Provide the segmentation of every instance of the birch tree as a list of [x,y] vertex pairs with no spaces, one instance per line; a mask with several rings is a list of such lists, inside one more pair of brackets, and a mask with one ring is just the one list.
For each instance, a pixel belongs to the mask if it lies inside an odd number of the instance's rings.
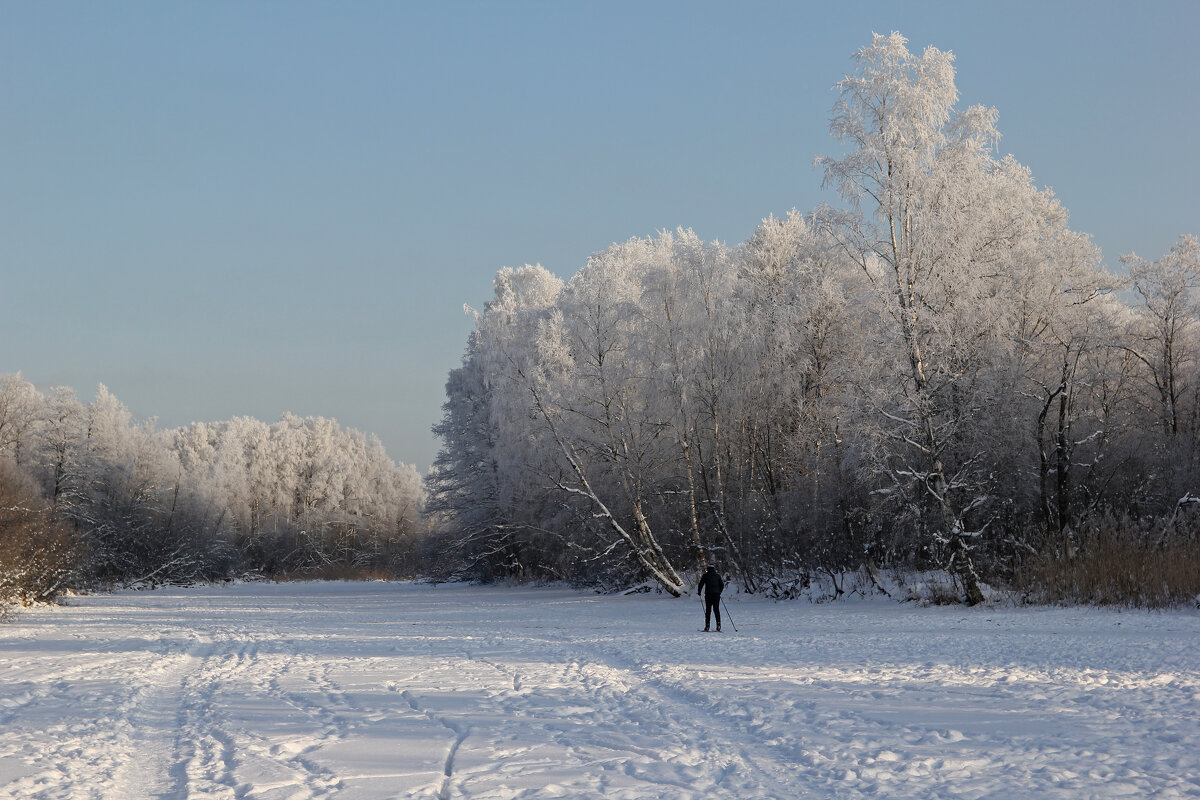
[[842,158],[819,157],[826,181],[863,214],[829,215],[850,257],[856,258],[875,289],[880,305],[893,327],[898,361],[904,368],[895,374],[894,402],[886,394],[879,399],[889,489],[917,513],[931,512],[931,543],[961,585],[969,604],[983,600],[972,550],[987,521],[979,512],[989,503],[990,464],[972,442],[989,389],[989,371],[1009,345],[1003,333],[1005,306],[1011,286],[1006,276],[1023,244],[1035,236],[1037,195],[1026,170],[1009,157],[998,160],[991,155],[999,137],[994,109],[977,106],[958,111],[952,54],[929,47],[920,56],[910,53],[901,34],[875,35],[872,43],[857,53],[858,72],[842,79],[830,131],[850,148]]
[[18,373],[14,375],[0,375],[0,455],[8,455],[18,463],[22,461],[30,444],[30,439],[40,420],[42,403],[40,395],[35,388]]
[[656,529],[653,519],[662,479],[678,456],[669,436],[663,436],[675,411],[675,395],[665,391],[647,391],[647,382],[653,380],[653,358],[641,306],[646,271],[653,259],[654,241],[632,240],[594,255],[564,290],[559,313],[550,315],[539,327],[536,340],[540,369],[524,377],[537,414],[542,418],[565,463],[562,478],[555,482],[559,490],[585,499],[604,536],[623,549],[645,573],[671,594],[680,594],[683,583]]
[[1140,302],[1142,322],[1135,334],[1134,353],[1145,366],[1149,382],[1158,398],[1160,423],[1165,434],[1174,438],[1196,422],[1187,415],[1196,413],[1198,356],[1200,352],[1200,242],[1195,236],[1182,236],[1166,255],[1151,263],[1132,253],[1122,258]]

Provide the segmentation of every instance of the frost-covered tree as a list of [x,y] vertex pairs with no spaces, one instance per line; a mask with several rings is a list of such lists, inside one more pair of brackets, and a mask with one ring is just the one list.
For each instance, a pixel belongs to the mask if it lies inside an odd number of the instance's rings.
[[854,415],[846,400],[852,383],[860,380],[861,355],[855,348],[873,323],[868,305],[863,303],[865,286],[860,270],[838,250],[835,239],[794,210],[784,218],[767,217],[742,248],[737,294],[744,319],[742,330],[745,357],[752,366],[741,403],[745,411],[750,473],[766,510],[779,527],[773,558],[796,557],[784,542],[787,530],[799,535],[793,546],[816,548],[823,563],[834,564],[847,555],[845,493],[849,487],[842,469],[848,456],[839,433]]
[[[539,267],[500,270],[495,297],[477,318],[461,367],[450,374],[442,424],[443,448],[428,480],[444,552],[459,552],[473,575],[565,576],[601,584],[650,578],[676,592],[688,570],[713,562],[737,574],[744,588],[788,592],[778,576],[789,570],[838,572],[879,563],[948,569],[969,602],[982,600],[982,579],[1014,580],[1022,565],[1048,551],[1072,552],[1078,530],[1099,514],[1145,507],[1161,511],[1164,491],[1190,481],[1189,458],[1165,457],[1164,424],[1147,425],[1134,386],[1146,374],[1155,405],[1179,431],[1196,429],[1191,302],[1167,303],[1181,266],[1135,264],[1144,309],[1122,304],[1089,238],[1071,230],[1066,210],[1012,156],[999,157],[995,110],[976,106],[959,110],[952,55],[933,49],[913,55],[901,35],[878,36],[857,54],[857,70],[840,82],[831,131],[846,145],[843,155],[817,160],[850,208],[767,218],[740,247],[708,244],[686,229],[621,242],[595,254],[564,283]],[[1171,262],[1190,263],[1186,239]]]
[[65,527],[81,558],[72,578],[76,586],[190,582],[254,571],[270,574],[346,570],[354,573],[413,574],[418,538],[423,535],[423,491],[417,470],[390,461],[378,439],[339,427],[332,419],[285,417],[273,425],[246,418],[161,432],[152,421],[139,421],[102,385],[91,403],[81,404],[70,389],[57,388],[44,395],[16,376],[0,376],[0,408],[6,445],[0,458],[22,457],[23,467],[40,485],[48,518]]
[[0,376],[0,456],[7,455],[20,463],[29,444],[29,438],[39,422],[41,408],[40,397],[35,388],[19,374]]
[[574,444],[548,391],[553,388],[546,372],[562,366],[552,363],[560,354],[548,352],[549,332],[560,319],[555,308],[563,289],[563,282],[538,265],[500,271],[495,282],[495,295],[478,317],[468,369],[480,369],[486,390],[485,407],[476,419],[487,424],[488,456],[482,475],[485,491],[494,492],[490,506],[496,514],[485,528],[490,537],[484,548],[490,562],[509,574],[544,573],[566,577],[569,573],[571,537],[562,535],[561,517],[577,513],[569,495],[579,476],[568,456]]
[[37,433],[35,467],[47,489],[54,512],[69,517],[82,512],[87,480],[85,473],[86,437],[86,410],[77,399],[73,390],[58,386],[44,400],[43,423]]
[[1139,300],[1140,321],[1134,332],[1132,351],[1145,366],[1148,379],[1159,401],[1161,425],[1165,433],[1173,437],[1189,430],[1196,431],[1197,398],[1197,368],[1200,349],[1200,240],[1193,236],[1182,236],[1166,255],[1151,263],[1133,254],[1122,257]]
[[1031,259],[1041,258],[1039,245],[1060,214],[1048,194],[1034,188],[1027,170],[1010,157],[996,159],[996,111],[978,106],[958,110],[952,55],[932,47],[917,55],[909,52],[901,35],[879,36],[856,54],[858,72],[841,80],[831,131],[850,148],[842,158],[822,157],[826,180],[862,214],[829,215],[832,227],[872,283],[879,305],[892,327],[896,369],[876,400],[881,431],[879,462],[901,507],[913,514],[913,524],[930,530],[930,543],[962,585],[969,603],[982,600],[972,548],[991,520],[993,464],[978,437],[1012,347],[1011,300],[1014,280]]
[[415,469],[391,462],[377,439],[341,427],[332,419],[285,416],[272,425],[251,418],[239,417],[224,423],[194,424],[173,434],[173,447],[190,486],[207,498],[204,529],[228,536],[251,568],[274,574],[293,572],[307,573],[338,568],[412,571],[412,555],[422,528],[423,492]]
[[431,569],[438,576],[453,574],[464,567],[470,570],[488,569],[483,565],[507,549],[509,534],[508,509],[503,501],[495,432],[491,417],[491,396],[486,375],[476,350],[476,335],[472,334],[461,366],[450,373],[446,385],[447,400],[443,406],[443,418],[432,430],[444,442],[426,479],[430,494],[429,512],[437,522],[436,527],[445,534],[431,541],[430,553]]

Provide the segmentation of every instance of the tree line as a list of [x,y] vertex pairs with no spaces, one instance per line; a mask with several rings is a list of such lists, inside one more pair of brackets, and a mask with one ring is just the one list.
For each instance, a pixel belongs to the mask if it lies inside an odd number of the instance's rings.
[[737,247],[705,242],[686,228],[628,240],[594,255],[565,282],[538,265],[499,270],[493,299],[476,316],[461,365],[448,376],[443,420],[434,428],[444,443],[426,483],[441,561],[428,568],[451,576],[551,578],[612,587],[648,579],[670,593],[684,592],[685,574],[710,562],[735,575],[747,590],[786,591],[812,574],[896,567],[943,570],[960,600],[979,602],[986,583],[1014,586],[1048,598],[1105,593],[1072,574],[1101,570],[1099,553],[1115,574],[1156,559],[1180,568],[1182,575],[1142,577],[1128,592],[1191,598],[1200,593],[1200,549],[1196,545],[1200,483],[1200,242],[1188,235],[1154,262],[1127,255],[1122,276],[1107,273],[1090,238],[1070,228],[1067,210],[1011,156],[998,156],[997,112],[979,105],[959,110],[952,55],[931,47],[916,55],[896,33],[875,38],[856,54],[857,70],[841,79],[830,128],[845,152],[815,160],[845,205],[768,218]]
[[412,575],[423,527],[423,490],[417,470],[391,461],[377,438],[342,428],[332,419],[286,416],[271,425],[248,417],[161,431],[151,422],[140,422],[102,385],[91,403],[80,402],[69,388],[54,388],[44,394],[18,374],[0,376],[0,603],[45,601],[66,590],[220,580],[251,574],[270,576]]
[[246,418],[166,430],[136,419],[103,385],[88,404],[63,387],[42,392],[18,375],[0,376],[0,602],[46,600],[64,590],[216,580],[251,574],[273,577],[426,576],[435,580],[562,580],[605,589],[645,583],[680,594],[695,570],[714,563],[747,591],[794,596],[815,573],[876,581],[881,568],[942,572],[953,598],[978,603],[987,585],[1013,588],[1034,599],[1161,604],[1200,597],[1200,244],[1188,235],[1154,261],[1126,255],[1121,276],[1107,273],[1090,238],[1070,228],[1067,210],[1011,156],[998,156],[997,112],[979,105],[959,110],[952,55],[932,48],[915,55],[899,33],[875,38],[856,54],[857,70],[841,79],[830,128],[844,152],[815,160],[845,204],[766,218],[747,241],[732,247],[681,229],[611,245],[564,281],[538,265],[502,269],[446,387],[438,455],[427,477],[389,459],[379,441],[327,419],[286,416],[272,424]]

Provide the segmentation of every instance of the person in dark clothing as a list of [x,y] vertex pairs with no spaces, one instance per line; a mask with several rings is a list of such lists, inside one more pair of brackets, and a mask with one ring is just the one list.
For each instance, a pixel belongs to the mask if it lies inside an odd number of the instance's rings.
[[715,611],[716,625],[716,631],[721,632],[720,598],[724,587],[724,582],[714,566],[708,566],[698,585],[697,594],[704,593],[705,613],[705,632],[710,631],[710,622],[711,616]]

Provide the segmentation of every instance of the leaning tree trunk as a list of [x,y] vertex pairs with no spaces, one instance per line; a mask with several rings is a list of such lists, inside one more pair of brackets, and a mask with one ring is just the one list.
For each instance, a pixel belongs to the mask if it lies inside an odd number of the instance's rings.
[[635,503],[637,530],[636,535],[628,530],[617,518],[594,490],[572,448],[561,436],[551,414],[542,401],[540,394],[535,387],[529,386],[535,405],[539,413],[546,422],[551,435],[565,457],[578,484],[571,486],[560,482],[556,488],[568,493],[581,496],[589,500],[595,508],[595,517],[604,520],[612,530],[628,547],[638,564],[666,591],[677,598],[684,593],[684,583],[659,544],[642,512],[639,503]]

